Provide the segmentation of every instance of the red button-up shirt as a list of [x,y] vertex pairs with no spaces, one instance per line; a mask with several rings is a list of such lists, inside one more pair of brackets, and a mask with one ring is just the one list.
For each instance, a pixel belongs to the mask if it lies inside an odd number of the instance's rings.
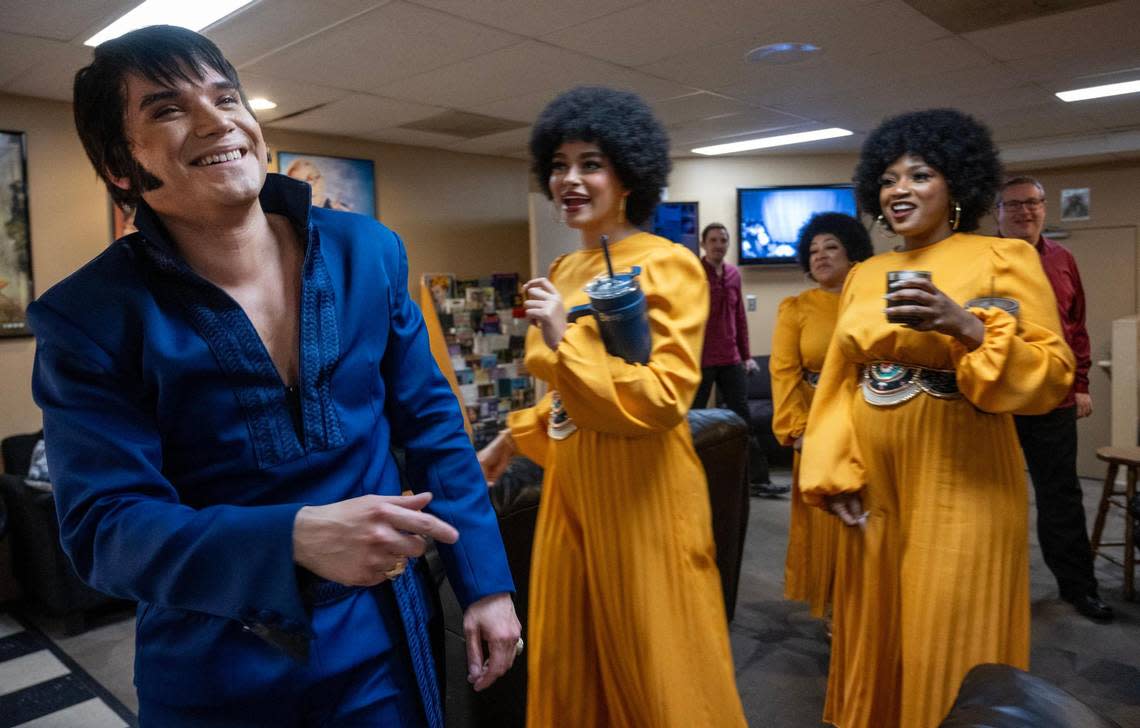
[[723,263],[723,274],[718,274],[715,267],[702,257],[702,261],[709,283],[711,301],[702,357],[702,367],[722,366],[736,364],[751,356],[749,343],[747,323],[741,285],[741,276],[738,268],[728,263]]
[[1086,327],[1086,309],[1084,292],[1076,262],[1070,251],[1061,245],[1042,236],[1035,245],[1039,253],[1044,270],[1053,288],[1058,306],[1064,337],[1074,353],[1077,363],[1073,387],[1060,407],[1075,405],[1074,393],[1087,393],[1089,389],[1089,371],[1091,364],[1090,342]]

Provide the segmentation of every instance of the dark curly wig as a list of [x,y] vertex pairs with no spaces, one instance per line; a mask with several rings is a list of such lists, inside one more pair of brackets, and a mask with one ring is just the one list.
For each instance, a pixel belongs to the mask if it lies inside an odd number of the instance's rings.
[[617,177],[629,192],[626,202],[626,217],[633,225],[639,225],[649,218],[659,201],[662,188],[666,186],[671,164],[667,134],[646,103],[635,94],[602,87],[577,87],[560,95],[545,108],[534,125],[530,142],[533,173],[547,197],[552,198],[549,186],[553,156],[565,141],[595,142],[613,165]]
[[879,198],[880,186],[879,180],[885,169],[906,153],[917,156],[936,169],[946,178],[952,202],[960,203],[961,213],[958,231],[968,232],[977,229],[980,219],[992,205],[1002,177],[1001,165],[988,128],[972,117],[956,109],[932,109],[902,114],[885,120],[865,139],[854,177],[854,181],[860,209],[873,217],[881,214]]
[[814,214],[800,230],[798,238],[798,260],[803,270],[811,277],[810,266],[810,247],[814,238],[821,234],[832,234],[840,241],[844,248],[848,259],[852,262],[865,260],[874,254],[872,243],[867,230],[859,220],[846,214],[835,212]]

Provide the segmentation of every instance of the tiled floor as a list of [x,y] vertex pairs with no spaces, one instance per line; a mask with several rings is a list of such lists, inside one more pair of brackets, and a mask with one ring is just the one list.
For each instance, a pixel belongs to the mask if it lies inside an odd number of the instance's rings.
[[[817,728],[826,686],[828,647],[821,625],[801,606],[781,599],[788,502],[786,498],[774,499],[753,499],[736,619],[732,626],[732,640],[737,667],[739,688],[751,725],[787,728]],[[1033,606],[1033,671],[1070,691],[1125,726],[1140,726],[1140,604],[1121,601],[1122,571],[1102,560],[1097,564],[1102,595],[1118,611],[1116,623],[1100,626],[1076,614],[1069,605],[1057,600],[1055,583],[1043,563],[1031,528],[1031,583]],[[132,682],[133,618],[112,621],[76,637],[62,637],[61,626],[41,619],[41,626],[60,646],[133,711],[138,709]],[[1100,483],[1085,481],[1085,506],[1092,510],[1099,495]],[[775,481],[788,482],[790,475],[787,471],[772,474]],[[1108,524],[1110,529],[1119,528],[1119,519]]]

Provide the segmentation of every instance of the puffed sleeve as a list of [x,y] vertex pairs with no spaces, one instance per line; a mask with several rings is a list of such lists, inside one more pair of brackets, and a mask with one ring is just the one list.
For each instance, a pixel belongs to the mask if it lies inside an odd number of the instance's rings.
[[1072,351],[1063,339],[1054,295],[1035,249],[1022,241],[995,239],[991,258],[993,286],[997,295],[1016,299],[1021,307],[1018,319],[997,308],[969,309],[985,324],[984,339],[980,346],[970,352],[956,340],[950,343],[959,388],[965,398],[983,411],[993,413],[1044,414],[1055,408],[1069,392],[1075,372],[1075,361]]
[[550,413],[552,393],[548,392],[535,406],[511,412],[508,416],[508,427],[519,452],[545,469],[549,438],[547,434],[547,425]]
[[[860,393],[860,371],[858,363],[846,357],[840,345],[840,333],[838,329],[829,344],[820,379],[815,392],[804,438],[804,445],[800,461],[799,484],[803,500],[810,505],[822,506],[825,496],[861,490],[866,481],[865,468],[852,421],[853,404]],[[857,265],[848,275],[841,298],[837,321],[842,321],[844,309],[850,304],[859,270]]]
[[796,297],[788,297],[780,303],[776,319],[769,364],[773,402],[773,413],[772,428],[777,440],[786,445],[792,445],[806,430],[810,403],[804,395],[803,367],[800,348],[801,321]]
[[569,326],[556,351],[541,343],[528,347],[526,366],[560,393],[566,411],[580,427],[604,433],[633,436],[668,430],[683,422],[700,381],[700,358],[709,306],[708,283],[698,258],[676,245],[650,258],[643,266],[641,284],[647,299],[652,345],[649,364],[631,364],[606,352],[594,316],[585,316]]

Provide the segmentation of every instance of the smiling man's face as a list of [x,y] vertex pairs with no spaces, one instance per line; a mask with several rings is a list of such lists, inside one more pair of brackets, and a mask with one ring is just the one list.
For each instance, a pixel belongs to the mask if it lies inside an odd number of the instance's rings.
[[[162,185],[143,193],[143,198],[160,216],[203,220],[224,209],[255,204],[264,182],[267,165],[266,147],[259,124],[243,103],[238,88],[215,69],[203,68],[199,80],[194,73],[185,74],[194,81],[177,80],[172,86],[159,84],[138,74],[128,74],[125,80],[124,130],[134,159]],[[116,184],[125,187],[127,180],[116,180]]]

